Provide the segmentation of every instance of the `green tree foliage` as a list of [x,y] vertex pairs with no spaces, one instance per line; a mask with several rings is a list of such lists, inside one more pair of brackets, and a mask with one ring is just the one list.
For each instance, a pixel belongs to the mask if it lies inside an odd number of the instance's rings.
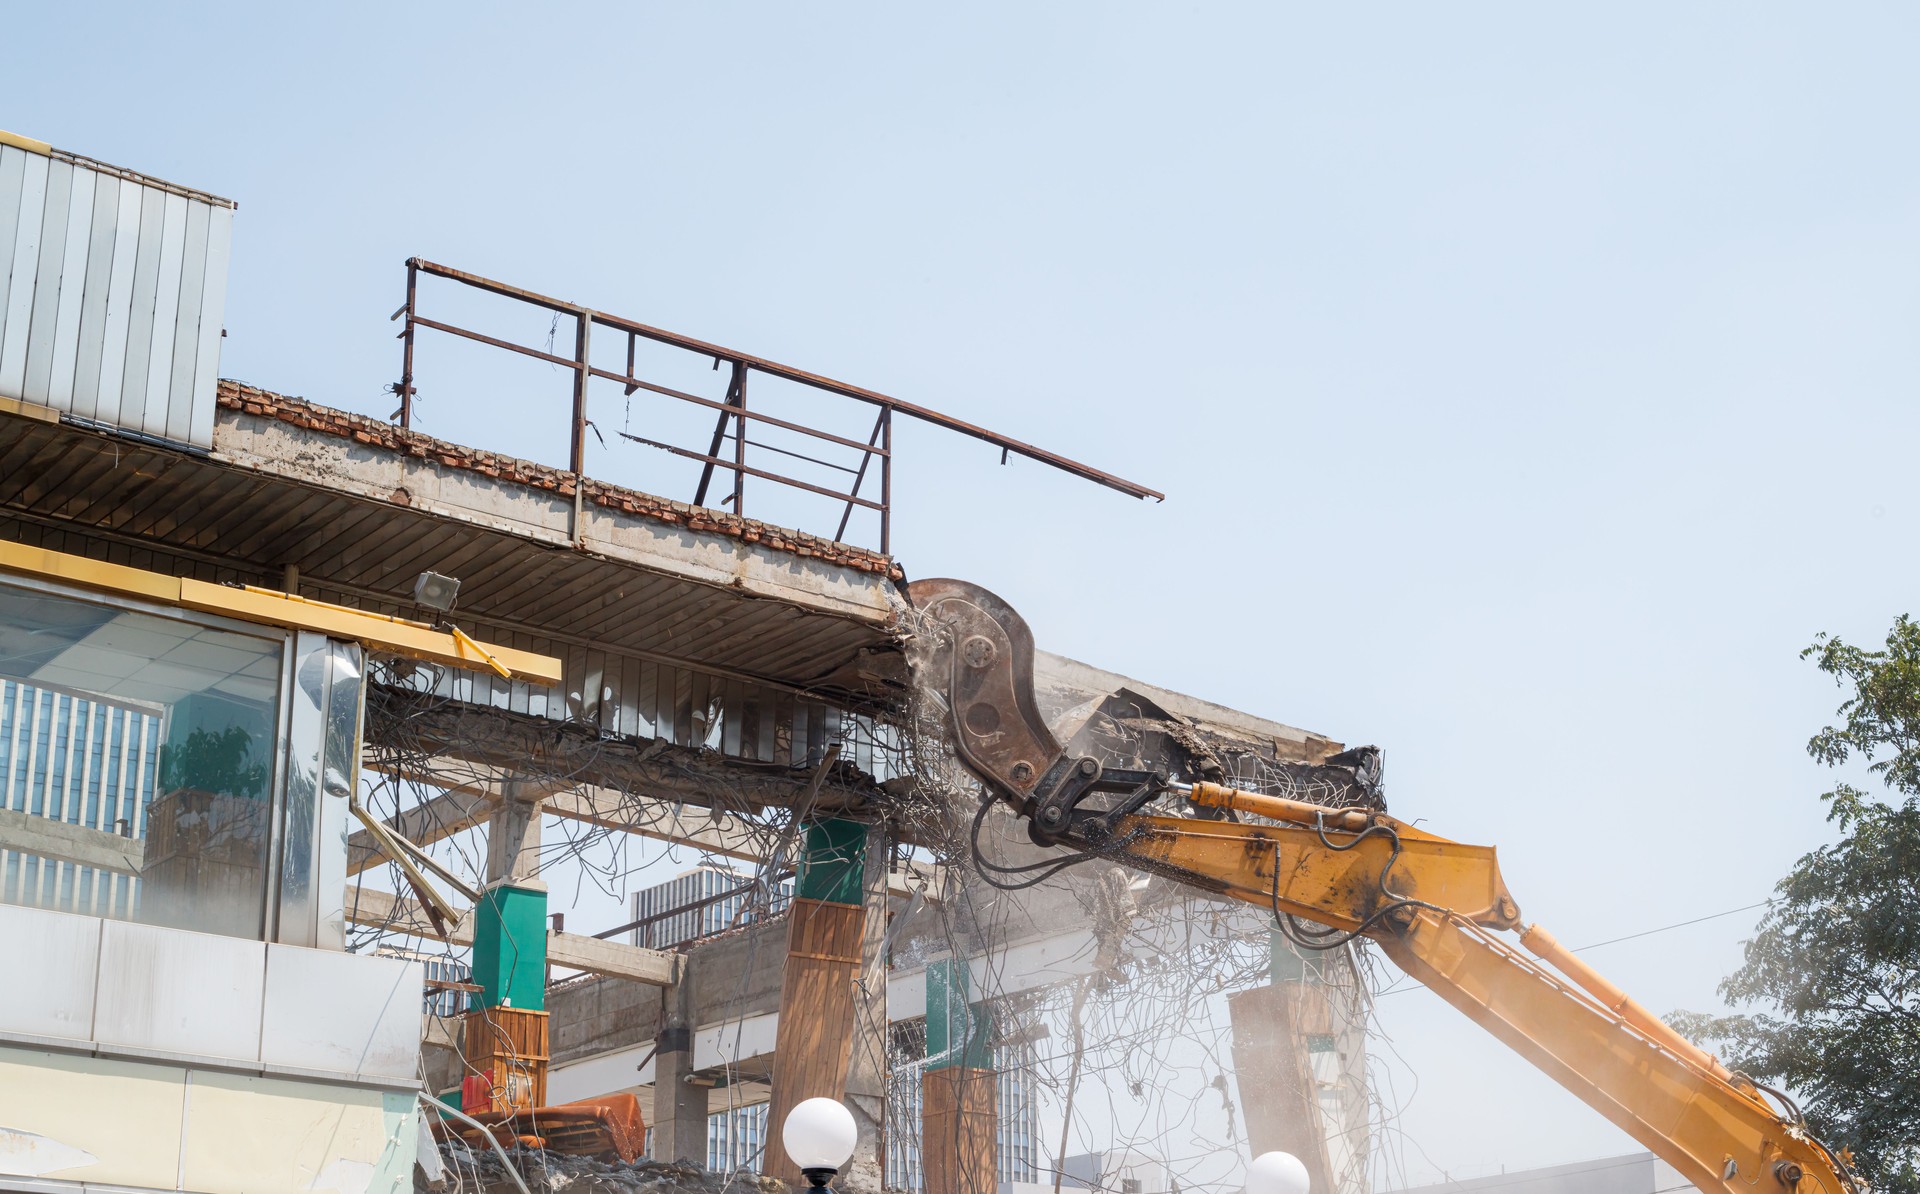
[[265,795],[268,777],[267,764],[253,759],[253,736],[241,726],[229,726],[224,731],[195,730],[181,743],[163,749],[160,773],[161,787],[166,790],[189,789],[223,795],[259,798]]
[[1852,1150],[1863,1175],[1880,1190],[1920,1194],[1920,795],[1920,626],[1903,615],[1888,635],[1884,651],[1867,651],[1822,634],[1803,654],[1851,694],[1838,710],[1840,723],[1824,729],[1809,742],[1809,754],[1832,767],[1863,760],[1888,791],[1882,797],[1842,783],[1823,796],[1840,839],[1802,857],[1780,883],[1754,938],[1745,945],[1744,965],[1721,984],[1720,993],[1735,1006],[1765,1009],[1721,1018],[1679,1012],[1673,1020],[1684,1033],[1719,1045],[1730,1065],[1765,1083],[1790,1087],[1805,1099],[1808,1119],[1823,1141]]

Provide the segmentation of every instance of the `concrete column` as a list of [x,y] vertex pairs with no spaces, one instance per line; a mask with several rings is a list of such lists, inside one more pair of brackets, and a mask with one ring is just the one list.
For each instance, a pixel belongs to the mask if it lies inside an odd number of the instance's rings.
[[985,1005],[969,1003],[969,962],[963,957],[929,963],[925,972],[927,1065],[922,1077],[921,1152],[926,1189],[965,1194],[993,1194],[997,1189],[997,1084],[991,1045],[991,1017]]
[[803,1178],[781,1146],[781,1128],[790,1109],[811,1096],[845,1099],[852,1046],[860,1022],[857,992],[862,964],[865,917],[863,893],[868,826],[846,819],[827,819],[809,824],[788,920],[788,952],[784,966],[769,1117],[765,1172],[797,1186]]
[[537,879],[540,817],[538,801],[521,798],[512,783],[489,823],[487,885],[475,910],[473,960],[474,981],[483,987],[482,1005],[537,1011],[543,1009],[546,978],[547,888]]
[[1300,953],[1278,932],[1272,934],[1270,984],[1229,995],[1233,1061],[1252,1155],[1277,1150],[1292,1153],[1306,1165],[1313,1194],[1335,1194],[1328,1143],[1328,1128],[1322,1113],[1310,1057],[1312,1038],[1331,1039],[1332,1018],[1319,955]]
[[522,781],[509,781],[488,823],[487,884],[508,883],[539,885],[537,880],[541,834],[540,794],[545,792]]
[[651,1157],[666,1161],[691,1161],[704,1167],[707,1157],[708,1088],[689,1083],[694,1070],[691,966],[675,987],[661,990],[662,1013],[654,1058],[654,1099],[649,1124],[653,1131]]

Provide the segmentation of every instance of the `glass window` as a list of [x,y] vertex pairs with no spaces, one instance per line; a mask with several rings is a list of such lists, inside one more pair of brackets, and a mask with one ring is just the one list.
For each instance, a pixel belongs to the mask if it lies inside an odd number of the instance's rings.
[[277,761],[276,736],[284,635],[242,632],[0,583],[0,760],[0,899],[234,936],[259,937],[265,927]]

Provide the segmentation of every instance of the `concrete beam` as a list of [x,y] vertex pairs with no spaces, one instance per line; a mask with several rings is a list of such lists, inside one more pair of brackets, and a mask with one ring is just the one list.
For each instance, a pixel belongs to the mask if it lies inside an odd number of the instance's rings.
[[757,845],[766,830],[725,813],[689,806],[677,811],[666,802],[625,794],[605,788],[585,786],[551,796],[543,805],[548,813],[653,839],[691,846],[708,853],[741,860],[758,861],[763,857]]
[[550,933],[548,937],[548,962],[554,966],[570,968],[655,986],[669,987],[678,983],[684,961],[680,955],[592,937],[565,933]]
[[[457,789],[432,798],[404,811],[398,819],[397,832],[416,845],[426,846],[484,822],[491,816],[494,798]],[[369,831],[362,829],[352,834],[349,840],[348,874],[359,874],[385,860]]]
[[1343,749],[1343,745],[1316,733],[1262,718],[1206,700],[1170,690],[1045,651],[1034,652],[1034,687],[1037,707],[1062,742],[1068,741],[1094,703],[1123,687],[1142,694],[1170,712],[1223,735],[1273,750],[1277,758],[1315,763]]
[[[346,919],[352,924],[385,929],[395,934],[438,939],[431,923],[413,899],[350,883],[345,892]],[[473,943],[472,911],[468,910],[452,928],[448,939],[451,944],[469,946]]]
[[[237,388],[228,382],[214,428],[215,459],[253,472],[356,497],[393,512],[396,492],[407,494],[405,508],[392,516],[435,516],[447,522],[482,527],[542,546],[590,554],[636,570],[636,587],[650,574],[674,578],[742,601],[765,597],[811,615],[847,619],[880,628],[892,627],[891,584],[880,572],[827,562],[826,553],[876,558],[872,553],[831,544],[814,545],[811,557],[746,539],[761,527],[719,512],[701,511],[594,482],[575,524],[574,503],[542,488],[482,471],[484,453],[379,425],[379,441],[369,443],[349,415],[300,400]],[[561,471],[509,458],[495,458],[519,475],[565,478]],[[284,413],[276,419],[233,409],[233,398]],[[647,509],[672,516],[672,521],[634,511]],[[783,536],[755,533],[756,541]],[[714,529],[691,529],[702,520]]]
[[[696,807],[675,808],[663,801],[628,795],[607,789],[585,786],[547,798],[542,809],[551,814],[671,843],[689,846],[710,854],[757,863],[767,861],[763,848],[769,830],[725,813]],[[888,894],[905,900],[924,887],[928,902],[939,902],[943,888],[938,872],[930,865],[909,861],[906,873],[887,872]]]
[[[609,740],[587,725],[555,722],[542,715],[479,707],[376,684],[368,694],[368,728],[376,749],[426,750],[525,775],[567,776],[574,783],[706,806],[716,788],[728,792],[730,805],[788,809],[807,791],[815,766],[775,766],[732,759],[703,749],[654,740],[643,743]],[[885,803],[889,797],[872,779],[842,759],[820,788],[815,810],[823,815],[856,811]],[[384,728],[406,726],[404,739],[380,740]]]
[[54,860],[137,877],[143,869],[145,841],[36,815],[10,810],[0,810],[0,846]]
[[[764,861],[766,828],[729,814],[693,805],[676,806],[666,801],[593,785],[578,785],[569,789],[549,788],[539,794],[545,813],[693,848],[715,855],[755,863]],[[511,780],[505,769],[440,755],[413,769],[391,760],[368,758],[366,767],[448,790],[446,796],[431,799],[400,815],[400,833],[423,847],[490,819],[492,803],[502,798],[510,783],[527,784],[526,780]],[[887,872],[888,894],[905,900],[923,888],[929,902],[940,902],[943,886],[934,867],[909,861],[906,873]],[[351,836],[349,873],[360,873],[381,860],[365,830]],[[529,799],[527,788],[515,793]]]
[[[548,933],[547,960],[553,966],[575,969],[653,986],[672,986],[678,981],[683,960],[678,954],[567,933]],[[433,938],[433,929],[413,900],[357,885],[350,885],[346,894],[347,917],[351,923],[387,929],[398,934]],[[473,927],[471,911],[451,931],[451,942],[458,945],[472,945]]]

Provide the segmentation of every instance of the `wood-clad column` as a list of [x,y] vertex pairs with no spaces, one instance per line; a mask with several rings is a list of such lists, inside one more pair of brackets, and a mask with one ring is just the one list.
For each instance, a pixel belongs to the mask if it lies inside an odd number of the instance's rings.
[[1332,1039],[1331,1009],[1317,957],[1304,958],[1276,933],[1272,941],[1271,983],[1228,996],[1232,1036],[1232,1053],[1251,1155],[1277,1150],[1291,1153],[1302,1161],[1308,1172],[1312,1194],[1335,1194],[1328,1136],[1310,1056],[1311,1038]]
[[925,973],[927,1064],[922,1076],[921,1150],[926,1190],[961,1194],[993,1194],[997,1189],[997,1076],[993,1065],[990,1017],[984,1006],[969,1003],[969,963],[962,957],[928,963]]
[[767,1136],[765,1173],[798,1185],[803,1177],[788,1159],[780,1139],[787,1112],[807,1097],[844,1099],[853,1040],[859,1021],[857,998],[865,923],[862,890],[868,828],[859,822],[829,818],[809,825],[789,918],[788,952],[784,968]]

